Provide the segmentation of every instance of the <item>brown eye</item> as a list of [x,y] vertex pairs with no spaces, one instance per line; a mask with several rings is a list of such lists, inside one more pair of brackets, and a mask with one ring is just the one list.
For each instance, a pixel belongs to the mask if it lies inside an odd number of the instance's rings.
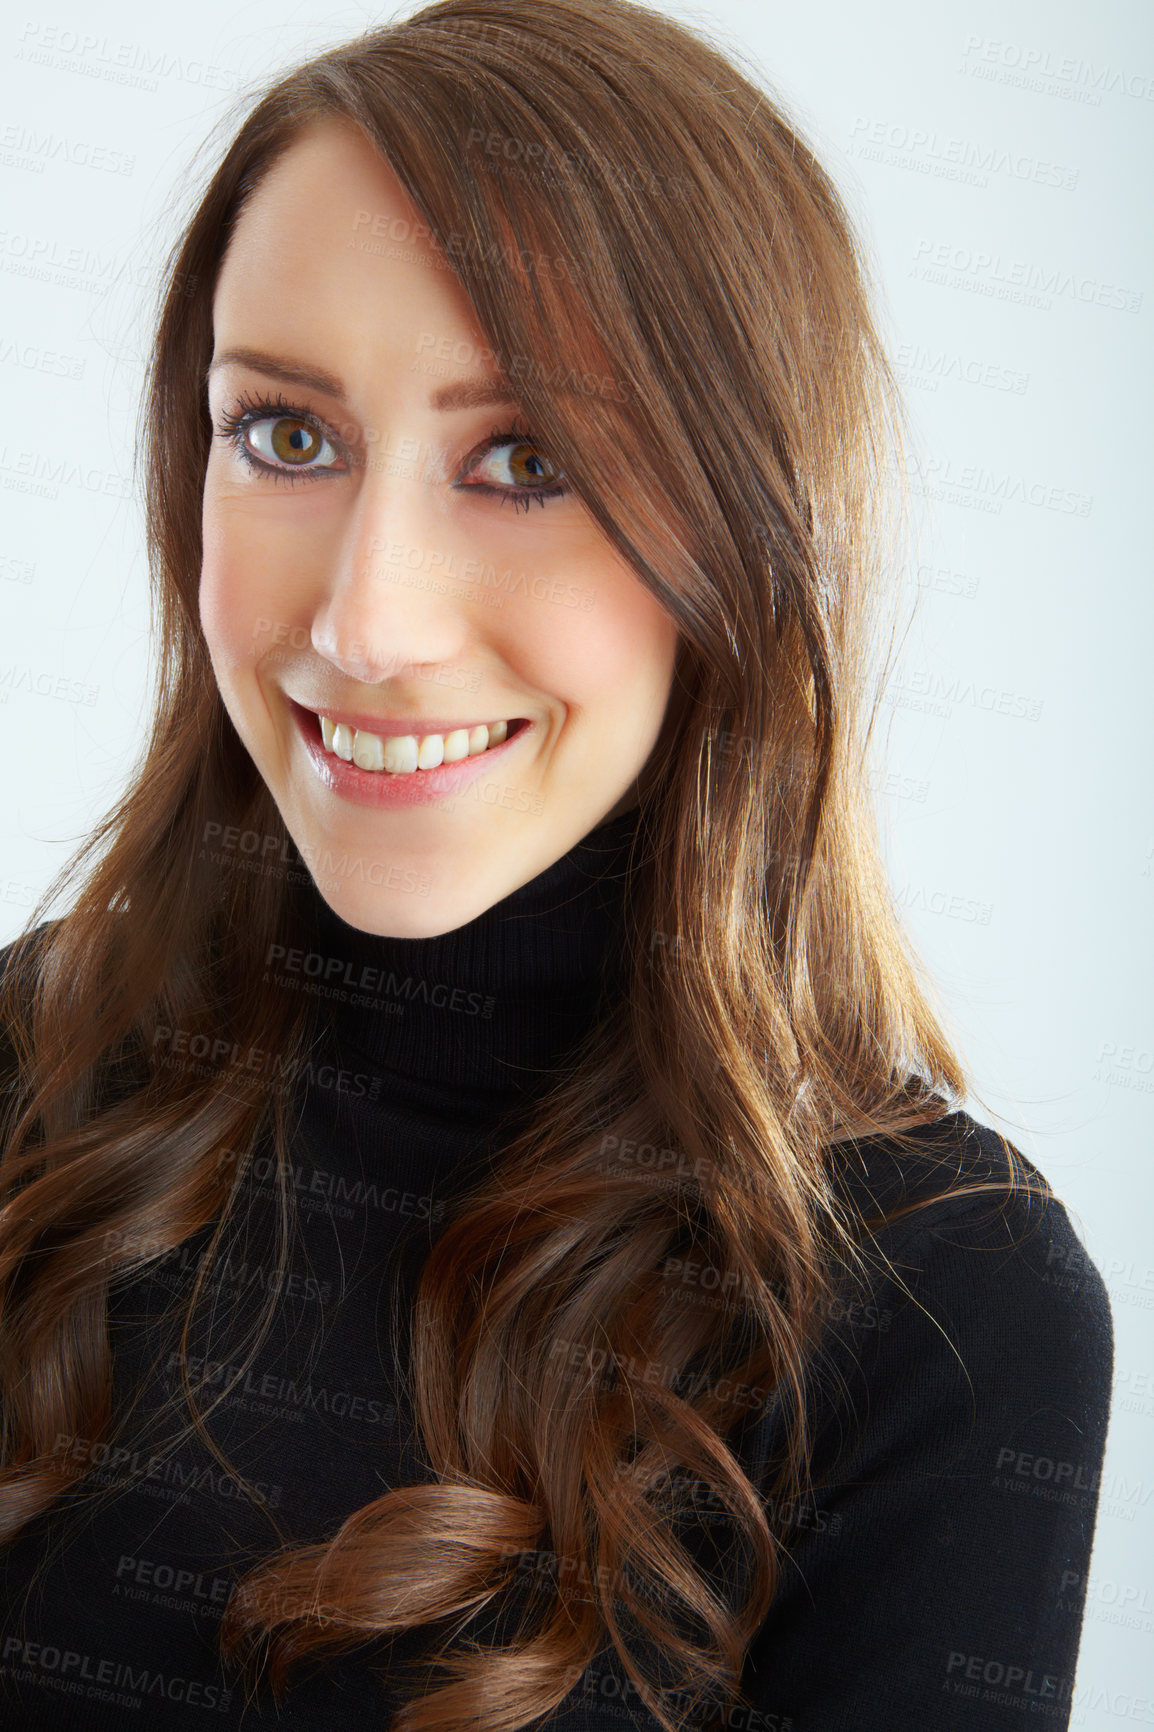
[[505,487],[511,486],[529,491],[549,486],[560,478],[560,473],[546,456],[529,440],[507,436],[491,446],[478,461],[477,471],[484,474],[487,468],[487,479]]
[[310,473],[332,473],[340,461],[331,441],[311,423],[298,416],[281,414],[258,416],[250,413],[235,431],[240,456],[252,466],[275,472],[287,473],[290,469]]
[[513,447],[508,463],[511,476],[515,482],[531,485],[536,484],[548,484],[558,475],[552,464],[530,442],[520,442]]
[[320,452],[325,442],[313,429],[301,420],[282,417],[273,422],[271,437],[272,452],[279,461],[295,465],[306,463]]
[[478,452],[470,459],[465,479],[457,483],[459,487],[496,500],[500,504],[527,511],[534,501],[541,506],[570,492],[563,473],[541,449],[527,428],[516,425],[503,429],[494,429]]

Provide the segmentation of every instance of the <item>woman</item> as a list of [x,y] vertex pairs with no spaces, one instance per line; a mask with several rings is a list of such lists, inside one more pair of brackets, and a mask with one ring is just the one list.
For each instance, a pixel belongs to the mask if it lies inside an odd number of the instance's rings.
[[767,95],[696,35],[626,0],[445,0],[297,68],[251,107],[170,260],[147,397],[148,509],[164,673],[146,751],[63,919],[37,919],[5,955],[8,1104],[0,1222],[4,1710],[21,1726],[583,1727],[597,1724],[843,1729],[1019,1726],[1030,1711],[1067,1725],[1108,1411],[1112,1334],[1104,1285],[1038,1171],[960,1106],[967,1083],[893,915],[865,794],[871,664],[891,551],[883,500],[899,424],[850,226],[831,182]]

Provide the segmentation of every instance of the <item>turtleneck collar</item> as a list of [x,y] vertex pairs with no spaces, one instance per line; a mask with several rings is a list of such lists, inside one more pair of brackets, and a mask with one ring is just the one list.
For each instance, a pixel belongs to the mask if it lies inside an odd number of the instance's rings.
[[310,880],[303,890],[303,916],[309,955],[299,964],[301,985],[320,995],[320,1015],[339,1051],[359,1054],[379,1069],[426,1082],[522,1091],[534,1088],[593,1022],[602,986],[618,976],[623,950],[620,931],[626,867],[640,814],[636,808],[597,827],[543,872],[458,929],[428,938],[400,938],[371,934],[349,925],[332,911]]

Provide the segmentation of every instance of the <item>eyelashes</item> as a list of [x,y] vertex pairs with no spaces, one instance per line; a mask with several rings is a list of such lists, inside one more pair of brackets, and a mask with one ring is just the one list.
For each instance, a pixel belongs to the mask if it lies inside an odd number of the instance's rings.
[[[290,404],[279,391],[275,401],[265,394],[241,392],[232,407],[221,414],[216,436],[226,441],[250,470],[277,480],[285,478],[291,487],[299,478],[309,481],[346,474],[349,468],[305,467],[303,463],[269,461],[252,450],[246,435],[263,422],[297,422],[288,436],[297,452],[304,450],[309,457],[323,456],[326,450],[335,457],[343,443],[338,432],[306,404]],[[566,495],[570,491],[566,485],[544,483],[538,486],[503,486],[480,481],[456,482],[457,489],[483,494],[527,511],[535,499],[544,507],[547,500]],[[553,468],[540,454],[530,428],[518,416],[511,426],[494,428],[470,453],[462,473],[468,473],[493,451],[507,445],[528,446],[532,450],[528,462]],[[306,451],[305,441],[314,440],[318,449]]]
[[[340,443],[338,434],[313,412],[287,403],[279,392],[276,402],[264,395],[241,393],[232,409],[222,413],[216,435],[226,440],[245,464],[255,472],[287,477],[294,482],[299,474],[310,478],[346,471],[333,471],[322,468],[309,470],[290,464],[277,464],[261,458],[252,451],[245,438],[249,428],[265,420],[298,422],[307,434],[320,439],[323,447]],[[291,437],[300,438],[299,428]]]

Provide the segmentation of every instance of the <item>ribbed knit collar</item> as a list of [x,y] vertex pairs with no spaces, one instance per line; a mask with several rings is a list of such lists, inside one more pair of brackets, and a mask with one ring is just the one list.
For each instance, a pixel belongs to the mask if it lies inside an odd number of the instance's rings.
[[597,1010],[602,988],[620,978],[625,871],[639,816],[637,808],[596,828],[544,871],[460,928],[428,938],[400,938],[371,934],[349,925],[333,912],[310,881],[301,895],[308,950],[321,961],[301,965],[318,972],[317,989],[323,992],[321,1015],[338,1050],[368,1058],[377,1068],[426,1083],[506,1089],[513,1093],[536,1087],[587,1030]]

